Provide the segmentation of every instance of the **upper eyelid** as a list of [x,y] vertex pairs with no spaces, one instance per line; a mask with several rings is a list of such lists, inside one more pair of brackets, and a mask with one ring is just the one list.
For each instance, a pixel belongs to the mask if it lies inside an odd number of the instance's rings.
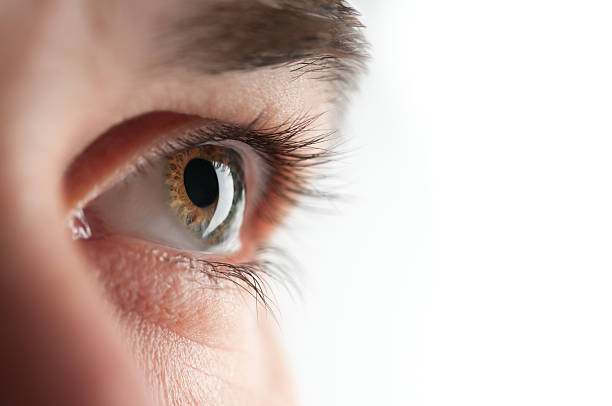
[[[194,119],[192,116],[182,115],[166,112],[154,112],[145,114],[115,125],[100,135],[77,156],[73,160],[64,174],[64,183],[65,205],[67,211],[83,208],[86,204],[124,178],[133,170],[138,160],[142,160],[144,153],[162,137],[180,129]],[[149,117],[156,119],[149,123]]]
[[319,148],[321,152],[327,150],[321,146],[332,132],[323,132],[317,136],[311,137],[303,136],[310,131],[315,131],[311,126],[320,116],[312,117],[304,116],[282,125],[271,127],[260,126],[256,121],[245,127],[221,122],[213,120],[201,126],[195,126],[185,131],[177,137],[169,139],[164,143],[158,145],[154,151],[156,155],[167,155],[179,149],[193,147],[203,140],[207,142],[218,142],[230,140],[238,141],[250,145],[264,160],[271,150],[277,154],[294,155],[298,157],[297,151],[308,147],[312,149]]

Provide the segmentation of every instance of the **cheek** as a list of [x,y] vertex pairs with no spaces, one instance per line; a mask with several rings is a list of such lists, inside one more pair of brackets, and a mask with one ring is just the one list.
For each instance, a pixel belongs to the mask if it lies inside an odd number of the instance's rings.
[[145,372],[145,379],[152,395],[162,405],[243,405],[264,406],[277,405],[290,406],[296,403],[289,377],[285,368],[282,355],[279,351],[273,327],[268,324],[248,334],[248,345],[241,349],[223,347],[221,343],[218,347],[203,346],[162,328],[135,315],[121,318],[123,334],[139,368]]
[[275,325],[266,309],[259,308],[251,295],[231,282],[214,280],[189,262],[182,262],[169,253],[134,240],[110,238],[84,241],[81,245],[94,269],[100,286],[113,311],[126,343],[154,396],[160,399],[171,399],[171,404],[237,404],[288,405],[293,403],[289,381],[275,335]]
[[125,339],[139,369],[144,372],[145,381],[154,399],[163,405],[220,404],[250,404],[245,396],[245,389],[256,390],[259,382],[249,382],[255,375],[251,375],[257,363],[239,351],[218,347],[203,346],[164,328],[135,314],[121,316],[121,325]]

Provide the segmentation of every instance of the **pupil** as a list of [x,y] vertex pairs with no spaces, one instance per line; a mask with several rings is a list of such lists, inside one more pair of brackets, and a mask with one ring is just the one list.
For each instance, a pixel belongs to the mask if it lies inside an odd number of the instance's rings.
[[186,166],[184,170],[184,183],[187,195],[192,202],[198,207],[202,208],[211,205],[217,200],[219,193],[219,187],[216,172],[213,165],[210,161],[196,158],[191,160]]

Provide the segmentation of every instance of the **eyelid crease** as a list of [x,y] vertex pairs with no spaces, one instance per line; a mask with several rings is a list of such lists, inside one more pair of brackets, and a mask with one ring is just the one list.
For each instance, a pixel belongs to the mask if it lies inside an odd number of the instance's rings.
[[167,112],[152,112],[125,121],[113,126],[99,136],[77,156],[67,168],[64,175],[65,210],[70,212],[84,208],[87,204],[122,180],[134,170],[143,159],[143,155],[159,140],[181,131],[188,125],[192,125],[197,117]]

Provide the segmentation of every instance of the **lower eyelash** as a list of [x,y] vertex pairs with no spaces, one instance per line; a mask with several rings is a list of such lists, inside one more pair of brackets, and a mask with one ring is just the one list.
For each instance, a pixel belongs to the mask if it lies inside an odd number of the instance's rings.
[[[282,249],[267,247],[259,250],[254,261],[246,263],[234,264],[223,262],[206,260],[199,258],[194,258],[184,254],[177,254],[170,256],[166,254],[158,255],[158,252],[153,252],[160,260],[165,261],[172,267],[181,266],[186,268],[182,271],[193,272],[199,272],[208,276],[214,284],[222,280],[227,281],[251,295],[255,299],[257,304],[262,304],[266,310],[274,315],[275,302],[272,289],[267,279],[271,279],[280,283],[291,293],[296,293],[300,292],[295,276],[296,265]],[[291,267],[292,271],[288,272]]]

